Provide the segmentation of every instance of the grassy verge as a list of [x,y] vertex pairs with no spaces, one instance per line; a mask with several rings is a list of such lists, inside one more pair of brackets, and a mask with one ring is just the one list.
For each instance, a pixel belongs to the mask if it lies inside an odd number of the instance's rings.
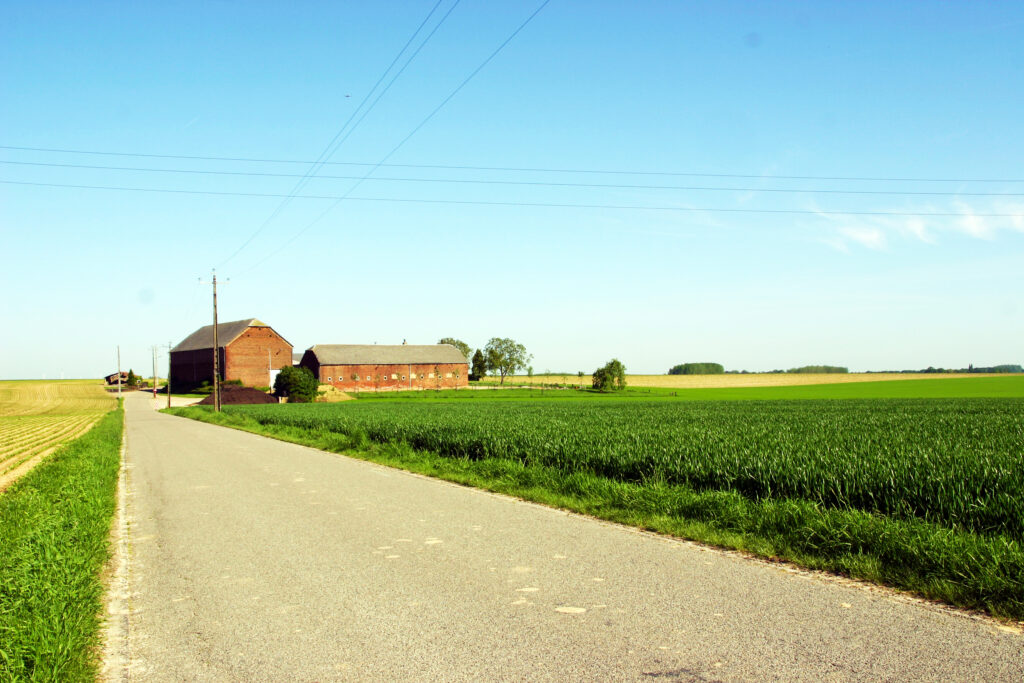
[[109,555],[108,536],[115,507],[124,411],[117,409],[104,416],[91,431],[54,453],[0,497],[0,680],[94,680],[97,668],[96,654],[104,589],[99,575]]
[[613,480],[582,471],[568,473],[553,467],[503,458],[470,459],[445,456],[412,448],[403,443],[374,443],[358,428],[349,434],[284,425],[262,424],[247,415],[220,413],[194,408],[171,409],[172,413],[349,455],[634,526],[777,559],[901,588],[937,600],[1013,619],[1024,619],[1024,548],[1009,536],[983,534],[912,519],[896,519],[859,510],[828,508],[806,500],[786,498],[753,500],[733,491],[698,491],[686,486],[655,481],[638,483]]

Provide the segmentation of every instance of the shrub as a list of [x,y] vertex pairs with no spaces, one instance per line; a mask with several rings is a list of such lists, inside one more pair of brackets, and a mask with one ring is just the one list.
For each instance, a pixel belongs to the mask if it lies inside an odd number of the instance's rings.
[[289,402],[296,403],[304,403],[313,401],[318,392],[319,384],[311,371],[307,368],[294,366],[288,366],[281,369],[275,381],[274,388],[274,395],[280,397],[288,397]]

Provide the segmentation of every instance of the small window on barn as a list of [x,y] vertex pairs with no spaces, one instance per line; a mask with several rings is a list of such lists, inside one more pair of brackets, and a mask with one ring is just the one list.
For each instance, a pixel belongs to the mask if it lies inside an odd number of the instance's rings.
[[434,379],[434,373],[428,373],[428,377],[432,379],[433,377]]
[[403,374],[401,378],[404,382],[406,380],[406,376],[404,375]]
[[328,376],[327,378],[327,382],[332,382],[332,377]]
[[366,376],[366,381],[371,381],[371,376]]
[[452,377],[452,373],[448,372],[450,373],[445,373],[445,378],[450,378]]
[[392,374],[391,377],[392,380],[396,380],[398,379],[398,375],[396,374]]

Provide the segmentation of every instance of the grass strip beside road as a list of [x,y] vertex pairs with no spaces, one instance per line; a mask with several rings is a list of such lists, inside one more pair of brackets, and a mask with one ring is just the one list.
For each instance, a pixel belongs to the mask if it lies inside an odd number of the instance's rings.
[[264,424],[240,412],[217,413],[201,408],[175,408],[170,413],[343,454],[662,533],[883,584],[914,592],[924,597],[1017,620],[1024,620],[1024,547],[1008,535],[979,533],[916,519],[900,519],[861,510],[835,508],[796,498],[751,499],[731,490],[697,490],[685,484],[660,481],[620,481],[583,471],[568,472],[548,465],[498,457],[475,459],[449,456],[413,448],[403,442],[376,443],[358,428],[347,433],[282,424]]
[[89,432],[58,450],[0,497],[0,680],[91,681],[97,675],[99,634],[104,587],[99,576],[109,556],[108,538],[115,509],[123,427],[123,409],[108,412]]

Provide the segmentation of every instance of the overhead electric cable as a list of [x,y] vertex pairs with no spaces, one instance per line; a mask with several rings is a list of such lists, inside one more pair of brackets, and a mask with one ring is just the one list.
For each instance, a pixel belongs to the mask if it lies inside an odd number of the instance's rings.
[[[413,182],[418,183],[496,185],[606,189],[675,190],[692,191],[713,191],[812,194],[871,195],[1016,197],[1024,196],[1024,192],[924,191],[884,190],[853,190],[829,188],[814,189],[810,188],[772,188],[750,187],[629,184],[499,180],[448,178],[340,176],[335,175],[316,175],[318,180],[353,180],[379,182]],[[296,174],[238,171],[223,171],[192,169],[178,169],[143,167],[127,167],[0,160],[0,164],[98,170],[251,177],[288,178],[308,178],[306,174]]]
[[489,63],[549,4],[550,0],[544,0],[516,29],[451,92],[415,127],[357,182],[344,194],[318,216],[293,235],[279,247],[271,252],[246,272],[253,270],[288,246],[327,215],[339,204],[347,198],[362,182],[376,171],[428,122]]
[[[323,165],[349,136],[379,101],[380,96],[368,107],[362,117],[350,128],[349,125],[371,97],[377,88],[412,43],[444,0],[438,0],[398,53],[357,107],[321,153],[318,158],[295,185],[288,195],[295,195],[303,189],[311,176],[315,175]],[[228,258],[221,262],[221,267],[236,256],[272,222],[291,201],[291,196],[286,196],[277,206],[264,222]],[[441,24],[445,21],[460,0],[456,1],[434,29],[427,37],[402,68],[391,80],[381,94],[387,91],[409,63],[415,57]],[[346,128],[350,129],[339,142],[339,140]]]
[[[457,205],[525,207],[574,208],[661,211],[761,214],[885,216],[904,217],[935,217],[1024,218],[1024,212],[1012,213],[978,213],[919,211],[880,211],[769,209],[708,207],[691,207],[643,205],[537,202],[455,200],[384,197],[366,197],[346,195],[296,195],[295,199],[324,200],[344,199],[353,201]],[[197,195],[246,197],[277,198],[289,196],[281,193],[263,193],[110,186],[83,185],[0,180],[0,184],[43,187]]]
[[[1024,178],[961,178],[830,175],[785,175],[765,174],[630,170],[499,166],[424,164],[391,164],[383,163],[323,161],[323,165],[395,168],[410,168],[444,170],[464,170],[506,172],[523,172],[622,175],[699,177],[778,180],[816,180],[883,182],[993,183],[1024,183]],[[240,157],[161,154],[31,147],[0,145],[0,149],[54,153],[187,160],[290,164],[308,165],[317,162],[305,160]]]
[[335,148],[335,150],[342,144],[362,121],[396,81],[438,30],[445,22],[452,12],[458,5],[461,0],[456,0],[441,19],[434,27],[413,53],[406,61],[397,73],[392,78],[387,85],[378,95],[374,101],[370,106],[356,122],[343,139],[339,141]]

